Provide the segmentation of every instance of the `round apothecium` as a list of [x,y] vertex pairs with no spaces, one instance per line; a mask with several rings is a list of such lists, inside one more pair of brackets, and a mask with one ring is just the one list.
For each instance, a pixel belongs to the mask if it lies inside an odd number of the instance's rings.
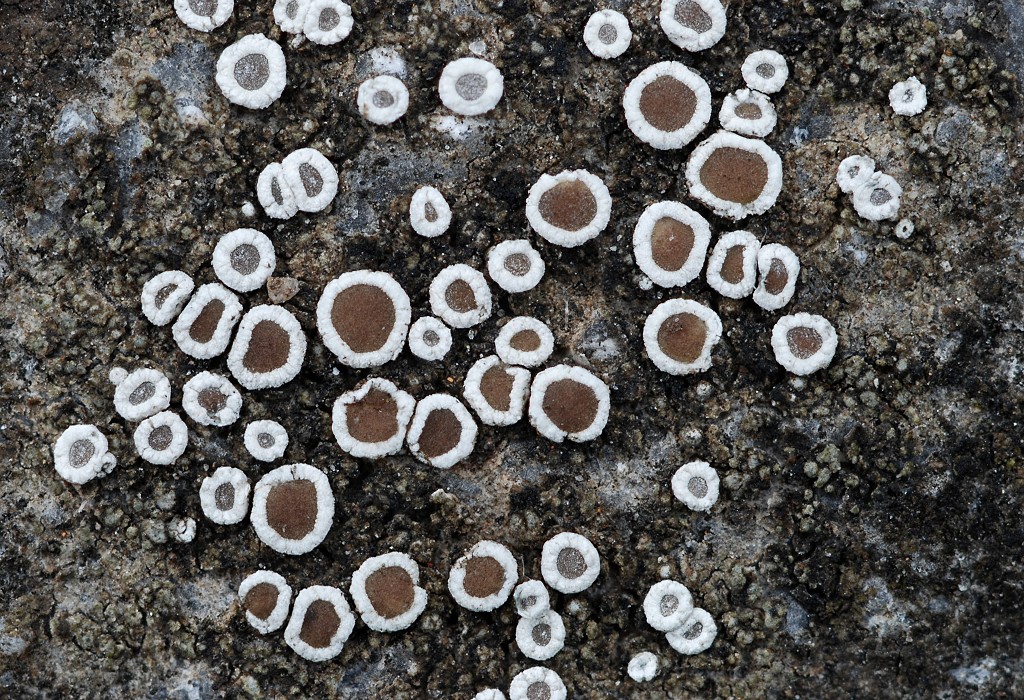
[[276,265],[276,257],[273,244],[267,236],[258,230],[247,228],[240,228],[227,233],[219,239],[212,256],[212,264],[218,279],[231,289],[241,292],[251,292],[261,287],[273,272]]
[[501,328],[495,341],[496,354],[506,363],[526,367],[535,367],[540,365],[550,357],[554,347],[554,337],[549,327],[539,319],[525,316],[519,316],[511,319]]
[[704,461],[693,461],[681,466],[672,477],[671,484],[673,493],[676,498],[694,511],[703,512],[710,510],[717,501],[719,496],[720,480],[716,470]]
[[275,21],[284,32],[295,34],[303,33],[305,18],[312,0],[276,0],[273,10],[273,14]]
[[69,427],[60,435],[53,448],[53,454],[56,472],[66,481],[76,484],[83,484],[94,478],[108,474],[116,466],[117,460],[108,450],[108,441],[95,425],[88,424],[77,424]]
[[254,529],[259,539],[276,551],[284,554],[295,555],[307,553],[320,544],[326,537],[333,523],[335,500],[327,476],[321,471],[307,464],[293,464],[280,467],[265,474],[257,483],[254,490],[251,520]]
[[285,57],[280,45],[261,34],[250,34],[224,49],[217,62],[216,82],[229,101],[253,109],[264,109],[280,97],[287,82]]
[[334,353],[343,364],[357,368],[364,368],[382,365],[396,358],[403,347],[411,318],[411,305],[408,295],[397,281],[385,272],[362,270],[345,272],[326,286],[317,306],[317,325],[326,347]]
[[487,266],[490,277],[501,289],[511,293],[519,293],[528,291],[536,287],[544,275],[546,266],[540,255],[526,239],[505,240],[492,248],[488,253]]
[[408,339],[410,351],[419,358],[430,361],[435,361],[444,358],[452,347],[452,337],[451,330],[440,320],[431,316],[426,316],[418,319],[410,327]]
[[440,191],[432,186],[420,186],[412,196],[409,209],[410,221],[415,232],[421,236],[428,238],[433,238],[439,236],[448,230],[452,219],[452,213],[449,205]]
[[682,654],[691,655],[703,652],[711,646],[717,635],[717,626],[709,613],[701,608],[694,608],[693,612],[682,626],[666,634],[666,638],[673,649]]
[[227,525],[239,523],[248,515],[250,489],[250,481],[241,470],[233,467],[219,467],[214,473],[204,479],[200,488],[200,502],[204,515],[214,523]]
[[788,79],[789,73],[788,65],[784,57],[775,50],[760,50],[752,53],[744,60],[741,70],[744,80],[749,88],[765,94],[773,94],[782,89]]
[[197,374],[183,386],[182,407],[191,419],[202,425],[225,426],[232,424],[238,419],[242,404],[241,394],[235,386],[226,378],[218,374],[204,371]]
[[680,202],[662,201],[648,206],[640,216],[634,229],[633,238],[634,257],[638,266],[655,284],[664,287],[684,286],[697,277],[703,268],[711,236],[709,223],[700,214]]
[[879,221],[896,218],[901,204],[902,188],[896,180],[889,175],[879,172],[875,172],[862,184],[855,189],[852,197],[855,210],[861,218],[871,221]]
[[438,85],[439,96],[443,104],[452,111],[467,116],[474,116],[483,114],[493,109],[503,96],[503,79],[499,70],[490,62],[479,58],[467,57],[450,62],[443,70]]
[[838,338],[835,329],[829,321],[821,316],[804,313],[798,313],[781,317],[773,328],[771,341],[777,362],[790,372],[802,376],[810,374],[826,367],[831,363],[838,345]]
[[659,658],[652,652],[645,651],[639,653],[632,657],[628,664],[627,671],[630,678],[636,682],[646,682],[652,680],[657,676],[659,668]]
[[301,370],[305,357],[307,340],[298,320],[288,309],[275,305],[259,305],[250,309],[242,319],[227,361],[231,373],[244,388],[252,390],[278,387],[294,379]]
[[479,692],[471,699],[473,700],[507,700],[506,695],[499,690],[491,688],[493,689],[486,689]]
[[407,629],[426,609],[428,594],[419,584],[419,566],[409,555],[401,552],[391,552],[386,554],[369,558],[353,574],[350,590],[355,606],[364,622],[370,629],[380,632],[393,632]]
[[287,619],[293,591],[282,575],[268,570],[258,570],[244,579],[239,587],[238,596],[246,613],[246,618],[250,625],[262,634],[273,632],[280,628]]
[[588,49],[594,56],[604,59],[616,58],[627,50],[631,42],[632,34],[628,20],[622,13],[607,8],[596,12],[590,17],[584,29],[583,38]]
[[431,309],[433,313],[454,328],[469,328],[489,318],[492,308],[492,300],[490,290],[482,273],[466,264],[456,264],[442,269],[431,282],[429,289]]
[[303,33],[310,41],[322,45],[333,45],[345,39],[350,33],[354,23],[350,6],[341,0],[311,0],[307,8],[303,24]]
[[185,305],[194,289],[194,283],[191,277],[185,273],[178,270],[170,270],[158,274],[144,284],[141,299],[142,312],[150,322],[158,326],[164,326],[171,322],[179,313]]
[[466,609],[478,612],[485,612],[495,610],[506,602],[518,578],[518,565],[514,556],[504,545],[490,540],[484,540],[477,543],[465,554],[457,560],[450,570],[448,581],[449,591],[457,603]]
[[721,339],[722,325],[720,318],[713,310],[695,301],[683,299],[671,299],[657,306],[644,323],[643,338],[647,354],[659,369],[672,375],[682,375],[705,371],[711,367],[711,352]]
[[526,657],[538,661],[543,661],[554,657],[564,646],[566,631],[562,617],[555,611],[549,609],[536,616],[521,618],[516,629],[516,641],[519,648]]
[[774,206],[781,191],[783,178],[781,157],[762,141],[748,138],[726,131],[719,131],[698,145],[691,154],[686,164],[686,179],[692,196],[714,210],[717,215],[736,220],[762,213]]
[[188,428],[182,419],[176,414],[170,411],[163,411],[142,421],[136,429],[133,436],[136,448],[142,459],[153,464],[165,465],[172,464],[184,451],[188,443]]
[[517,612],[521,617],[530,618],[538,616],[550,607],[550,597],[547,589],[541,581],[535,580],[528,580],[514,588],[513,596]]
[[851,194],[862,185],[866,183],[875,172],[875,161],[869,157],[861,155],[852,155],[841,161],[837,171],[836,180],[841,190],[845,193]]
[[526,215],[531,227],[543,238],[553,244],[569,248],[576,247],[594,238],[606,228],[610,219],[612,201],[608,188],[600,178],[585,170],[580,169],[572,171],[563,171],[553,176],[544,173],[531,188],[526,201]]
[[355,619],[347,600],[341,590],[327,586],[311,586],[299,592],[295,599],[293,610],[284,634],[285,641],[293,650],[305,659],[316,662],[326,661],[339,655],[355,626]]
[[547,668],[537,666],[526,669],[515,676],[511,683],[509,691],[509,700],[566,700],[567,690],[563,682],[557,673]]
[[607,423],[610,411],[610,394],[607,384],[584,368],[564,365],[557,365],[539,372],[532,382],[529,406],[530,421],[541,435],[555,442],[561,442],[567,438],[575,443],[594,439],[602,433]]
[[114,395],[114,404],[116,412],[127,420],[134,421],[141,420],[166,409],[170,405],[171,391],[170,382],[162,372],[149,368],[141,368],[133,371],[117,382]]
[[255,459],[266,462],[271,462],[283,456],[289,441],[288,433],[280,423],[272,420],[258,420],[247,425],[244,436],[244,443],[246,448]]
[[640,140],[660,150],[677,149],[689,144],[707,125],[711,119],[712,100],[709,86],[698,73],[679,62],[665,61],[650,66],[637,75],[630,83],[624,92],[622,102],[628,127]]
[[927,92],[926,88],[917,77],[911,77],[906,80],[895,84],[891,89],[889,93],[890,106],[896,114],[903,116],[914,116],[923,112],[927,105]]
[[409,93],[404,83],[396,77],[386,75],[382,75],[367,80],[360,84],[357,93],[357,105],[361,114],[369,121],[374,124],[383,125],[391,124],[405,114],[409,105]]
[[600,575],[600,556],[596,548],[585,536],[571,532],[563,532],[546,541],[542,549],[541,570],[545,582],[552,588],[564,594],[578,593],[590,587]]

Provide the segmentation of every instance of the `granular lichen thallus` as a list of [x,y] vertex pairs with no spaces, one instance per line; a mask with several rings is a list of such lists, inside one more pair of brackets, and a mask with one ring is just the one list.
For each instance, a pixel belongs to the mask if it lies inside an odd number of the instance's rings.
[[[481,423],[490,429],[515,425],[526,415],[540,436],[557,443],[592,441],[602,436],[612,413],[612,388],[595,368],[560,361],[546,367],[565,331],[551,318],[509,314],[504,305],[510,295],[525,295],[545,281],[546,263],[534,243],[573,248],[591,244],[614,223],[609,185],[615,177],[579,168],[539,175],[524,196],[525,218],[536,238],[496,236],[486,256],[487,276],[440,237],[461,235],[448,201],[434,185],[418,186],[407,204],[417,246],[449,258],[425,289],[408,290],[390,272],[342,268],[323,286],[313,319],[325,349],[352,374],[331,407],[330,428],[345,458],[384,459],[405,451],[426,465],[448,470],[472,457]],[[782,158],[764,141],[778,121],[770,96],[785,87],[790,69],[781,53],[763,48],[748,55],[739,71],[745,86],[725,96],[718,117],[723,128],[683,155],[687,201],[653,201],[640,212],[619,212],[619,221],[634,220],[631,250],[645,281],[675,293],[705,272],[710,290],[733,300],[750,296],[763,311],[774,312],[792,302],[801,268],[795,251],[746,231],[713,231],[705,212],[734,221],[769,211],[783,190]],[[238,297],[269,288],[279,262],[272,238],[255,228],[238,228],[219,237],[207,270],[161,271],[142,285],[141,312],[155,327],[173,323],[172,336],[183,353],[203,363],[229,350],[226,366],[246,395],[221,373],[200,369],[182,387],[181,409],[202,431],[234,424],[247,404],[243,448],[260,463],[281,460],[289,446],[288,428],[275,420],[250,420],[267,412],[253,392],[289,383],[304,370],[309,314],[284,308],[299,288],[262,306]],[[481,539],[449,566],[446,583],[454,602],[471,612],[493,612],[514,597],[517,647],[526,658],[542,662],[556,656],[572,636],[545,585],[563,595],[584,593],[601,577],[601,556],[591,539],[568,530],[548,538],[532,571],[544,580],[525,580],[518,555],[502,543]],[[209,522],[227,526],[249,519],[257,540],[280,555],[306,555],[324,542],[334,526],[336,487],[322,467],[296,462],[267,471],[254,483],[235,465],[214,468],[198,485],[199,506]],[[263,635],[283,628],[285,643],[309,661],[325,661],[341,654],[357,622],[342,588],[318,583],[297,592],[277,572],[259,569],[242,580],[237,596],[248,623]],[[626,124],[649,154],[686,148],[704,132],[712,116],[713,94],[698,69],[668,59],[646,67],[626,85],[621,96]],[[126,421],[139,421],[133,438],[141,460],[160,465],[174,464],[189,445],[189,427],[171,405],[172,382],[160,369],[114,370],[114,410]],[[655,307],[638,333],[655,368],[680,377],[712,369],[712,354],[723,335],[723,320],[710,306],[692,299],[668,298]],[[416,559],[404,552],[389,552],[366,559],[352,574],[349,592],[362,623],[376,632],[400,632],[417,622],[429,603]],[[323,212],[333,205],[343,178],[322,151],[303,146],[255,173],[257,198],[270,220]],[[214,77],[227,102],[262,110],[283,97],[288,72],[283,46],[261,34],[247,34],[220,52]],[[647,621],[680,654],[698,654],[713,643],[718,630],[709,612],[695,606],[687,586],[665,578],[648,589],[642,608]],[[437,77],[437,105],[465,117],[483,117],[497,108],[505,95],[505,77],[492,61],[468,56],[448,61]],[[493,355],[467,359],[461,402],[452,376],[446,391],[433,393],[421,382],[405,388],[391,378],[356,374],[395,361],[405,347],[420,361],[443,363],[487,322],[498,328]],[[781,367],[804,376],[830,365],[839,342],[834,326],[821,316],[798,312],[775,321],[770,345]],[[353,28],[352,8],[340,0],[277,0],[272,15],[280,30],[328,47],[343,41]],[[662,0],[658,20],[677,51],[700,52],[716,44],[726,32],[726,10],[718,0]],[[873,221],[896,217],[903,190],[865,155],[843,159],[835,178],[861,217]],[[52,449],[56,471],[75,485],[108,473],[117,462],[102,431],[81,423],[65,430]],[[355,86],[357,111],[370,123],[384,128],[407,114],[411,88],[394,75],[376,75]],[[614,59],[628,51],[633,35],[627,18],[615,10],[598,10],[577,35],[595,58]],[[682,465],[670,482],[675,497],[699,515],[709,512],[719,499],[719,474],[704,461]],[[568,692],[557,672],[536,665],[512,677],[507,696],[519,700],[563,700]],[[175,0],[176,13],[187,26],[207,33],[231,19],[233,0]],[[918,114],[927,104],[924,86],[914,78],[894,86],[889,99],[897,114]],[[629,660],[628,676],[638,683],[658,675],[659,657],[645,650]],[[401,74],[422,100],[422,77]],[[178,541],[191,542],[196,522],[188,520]],[[499,689],[488,689],[476,698],[505,697]]]

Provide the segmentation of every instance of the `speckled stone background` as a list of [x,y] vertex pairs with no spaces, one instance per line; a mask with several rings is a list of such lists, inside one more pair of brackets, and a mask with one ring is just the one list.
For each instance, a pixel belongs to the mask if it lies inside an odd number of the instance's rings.
[[[590,535],[603,556],[602,577],[586,594],[554,599],[569,628],[566,649],[551,661],[575,698],[1022,697],[1024,486],[1024,251],[1019,77],[1024,69],[1024,11],[1014,0],[898,2],[745,0],[730,2],[725,40],[696,56],[671,46],[657,25],[657,2],[612,2],[634,25],[634,44],[621,59],[602,63],[585,52],[580,32],[595,4],[529,0],[355,1],[356,29],[343,44],[286,46],[289,85],[281,99],[262,113],[229,106],[211,78],[218,51],[242,35],[259,31],[280,39],[268,0],[237,2],[232,20],[209,36],[186,28],[167,1],[0,2],[0,646],[0,696],[7,698],[467,698],[531,665],[514,645],[515,611],[476,615],[455,607],[444,586],[450,563],[481,536],[506,542],[534,578],[543,540],[566,528]],[[472,332],[459,331],[447,361],[429,366],[407,354],[378,371],[418,395],[457,390],[471,362],[490,351],[502,316],[536,314],[556,332],[556,360],[587,365],[613,387],[613,414],[602,438],[585,446],[554,446],[523,424],[482,431],[472,458],[446,473],[405,456],[371,463],[344,457],[329,432],[330,405],[369,373],[338,368],[315,334],[313,309],[324,283],[346,269],[369,267],[391,271],[425,314],[430,277],[454,261],[481,266],[490,244],[526,234],[524,195],[539,174],[577,166],[601,174],[615,198],[610,229],[580,249],[559,250],[536,239],[550,271],[538,289],[524,295],[497,294],[495,317]],[[764,239],[791,245],[804,264],[797,295],[787,310],[818,312],[833,320],[841,341],[833,366],[803,381],[789,376],[773,361],[768,334],[778,315],[719,297],[699,281],[684,293],[717,309],[727,329],[708,373],[677,379],[657,372],[644,354],[639,328],[666,292],[641,290],[629,242],[642,207],[663,197],[690,201],[679,172],[689,150],[658,154],[627,131],[619,101],[626,82],[655,60],[681,59],[707,78],[716,100],[742,85],[738,67],[749,50],[774,47],[790,60],[791,80],[776,100],[781,123],[767,141],[783,155],[786,183],[777,207],[743,225]],[[302,375],[282,389],[246,394],[242,420],[227,429],[195,428],[187,454],[173,468],[143,464],[134,453],[130,426],[113,412],[110,367],[158,366],[176,388],[201,368],[227,372],[224,360],[194,362],[140,315],[138,293],[149,275],[174,267],[211,282],[210,254],[218,235],[244,224],[263,229],[277,244],[278,272],[302,282],[289,304],[312,340]],[[276,568],[295,586],[347,583],[362,559],[395,548],[420,561],[430,603],[424,616],[404,634],[371,634],[361,623],[338,659],[320,665],[302,661],[274,634],[262,638],[243,621],[233,591],[255,567]],[[278,417],[292,433],[289,461],[308,461],[329,473],[340,507],[326,543],[307,556],[286,558],[261,545],[247,524],[221,528],[202,519],[197,494],[202,475],[225,463],[263,474],[241,446],[246,421]],[[304,145],[319,148],[340,168],[341,190],[330,211],[281,223],[241,214],[263,166]],[[642,620],[641,596],[664,573],[684,581],[720,624],[717,642],[703,655],[681,658]],[[864,152],[904,185],[903,209],[917,229],[908,240],[859,219],[833,181],[837,163]],[[458,120],[440,106],[435,82],[447,60],[471,54],[471,45],[503,70],[507,91],[496,112]],[[67,424],[93,421],[109,436],[120,466],[109,477],[75,489],[53,472],[50,446]],[[356,86],[401,58],[412,109],[395,127],[370,127],[354,110]],[[700,516],[673,500],[668,481],[678,465],[707,458],[723,477],[719,504]],[[449,235],[429,241],[413,235],[405,213],[412,190],[429,181],[448,193],[456,218]],[[914,73],[928,85],[930,105],[919,118],[896,117],[887,105],[889,87]],[[662,674],[646,686],[629,680],[625,663],[641,649],[661,655]],[[179,544],[168,533],[188,516],[199,521],[195,541]]]

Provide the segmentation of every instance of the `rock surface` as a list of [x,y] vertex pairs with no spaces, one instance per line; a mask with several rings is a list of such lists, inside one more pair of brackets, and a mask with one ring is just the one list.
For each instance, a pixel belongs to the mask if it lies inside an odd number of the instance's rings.
[[[585,532],[603,554],[603,574],[587,593],[553,600],[567,626],[566,649],[549,662],[578,698],[789,697],[1021,697],[1024,693],[1021,541],[1024,536],[1024,236],[1020,222],[1024,15],[1014,2],[733,1],[725,39],[702,54],[684,55],[661,33],[653,0],[628,5],[635,42],[619,60],[596,61],[581,42],[590,5],[520,0],[356,2],[354,33],[338,46],[292,45],[273,24],[270,0],[237,2],[232,20],[208,35],[180,23],[170,2],[2,2],[0,37],[0,449],[0,695],[7,697],[212,697],[468,698],[532,665],[514,646],[515,609],[480,615],[457,607],[445,590],[448,567],[465,549],[484,536],[507,544],[536,579],[542,542],[561,529]],[[594,241],[571,251],[540,244],[549,271],[538,288],[521,296],[495,292],[496,316],[473,331],[459,331],[446,361],[427,365],[407,353],[378,372],[417,396],[457,390],[471,363],[491,351],[501,316],[528,314],[548,321],[556,336],[555,361],[586,365],[613,387],[612,415],[603,437],[584,446],[549,444],[528,425],[482,430],[472,458],[448,472],[429,469],[406,455],[370,463],[342,455],[329,432],[332,401],[372,372],[336,368],[315,332],[315,301],[326,282],[346,269],[385,269],[405,285],[417,316],[428,312],[428,281],[445,265],[463,261],[482,269],[489,245],[527,233],[524,197],[540,173],[577,168],[600,174],[614,197],[611,226]],[[666,292],[642,289],[629,244],[637,215],[654,200],[686,198],[683,152],[654,152],[626,130],[620,100],[625,83],[653,61],[678,58],[702,72],[716,100],[742,86],[739,67],[747,52],[773,47],[788,58],[792,77],[775,101],[780,124],[767,140],[784,158],[785,182],[779,204],[743,227],[794,249],[804,265],[792,310],[831,318],[841,339],[832,367],[803,380],[786,375],[771,356],[770,330],[778,315],[720,297],[698,280],[683,293],[717,309],[726,328],[707,374],[678,378],[657,372],[644,353],[639,328]],[[282,303],[299,318],[311,342],[302,375],[280,389],[245,394],[242,420],[227,429],[192,426],[192,445],[172,468],[143,464],[133,452],[131,425],[115,416],[110,367],[160,367],[176,389],[201,369],[226,372],[225,361],[194,362],[140,315],[142,282],[160,270],[180,268],[202,283],[214,280],[209,258],[219,235],[242,225],[263,229],[277,245],[277,276],[297,279],[297,294]],[[299,659],[276,633],[263,638],[247,625],[233,594],[242,578],[259,566],[279,570],[293,586],[346,585],[363,559],[394,548],[417,559],[430,600],[426,614],[407,632],[383,636],[359,625],[339,658],[319,666]],[[200,517],[198,483],[218,465],[237,464],[255,479],[266,470],[243,451],[243,426],[258,417],[279,419],[291,433],[287,461],[312,463],[329,473],[339,505],[333,530],[317,551],[292,559],[261,546],[248,524],[220,528]],[[305,145],[321,149],[342,173],[339,194],[328,212],[279,222],[243,213],[262,167]],[[212,80],[216,56],[237,37],[258,31],[285,43],[289,84],[280,100],[259,113],[229,105]],[[682,580],[719,624],[718,640],[699,657],[679,657],[644,621],[641,604],[648,587],[665,575]],[[833,180],[840,159],[866,152],[903,185],[903,209],[917,228],[906,241],[894,236],[895,222],[862,222]],[[460,119],[441,107],[434,86],[446,61],[477,52],[503,70],[506,96],[490,115]],[[56,477],[49,449],[62,430],[76,421],[97,423],[120,461],[113,475],[77,489]],[[410,89],[410,112],[392,127],[368,126],[354,107],[358,82],[383,70],[399,74]],[[673,499],[668,481],[679,465],[707,459],[722,476],[722,496],[710,513],[694,514]],[[456,218],[448,234],[430,241],[414,235],[407,219],[408,196],[425,182],[445,191]],[[896,117],[888,107],[888,88],[914,74],[929,87],[929,107],[917,118]],[[643,649],[661,656],[661,673],[646,685],[629,680],[626,663]],[[191,544],[174,540],[175,525],[190,516],[199,523]],[[735,227],[711,218],[715,234]],[[266,303],[260,289],[246,303]]]

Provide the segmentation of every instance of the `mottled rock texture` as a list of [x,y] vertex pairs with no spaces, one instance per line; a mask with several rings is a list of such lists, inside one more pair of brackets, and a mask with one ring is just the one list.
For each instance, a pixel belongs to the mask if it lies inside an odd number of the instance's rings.
[[[568,627],[566,649],[551,661],[576,698],[801,697],[1022,697],[1023,691],[1024,324],[1020,73],[1024,67],[1024,14],[1013,1],[734,0],[724,41],[699,55],[683,55],[661,34],[654,0],[609,3],[630,17],[635,43],[621,59],[601,63],[587,53],[580,36],[592,4],[515,0],[356,1],[353,35],[335,47],[285,45],[289,84],[281,99],[261,113],[229,106],[212,81],[217,53],[241,35],[258,31],[287,43],[271,20],[271,0],[240,0],[229,23],[209,35],[190,30],[175,17],[171,2],[0,2],[0,523],[0,696],[16,698],[212,698],[216,697],[467,698],[486,686],[502,687],[529,663],[514,646],[515,610],[480,615],[458,608],[445,591],[450,563],[482,536],[506,543],[536,578],[542,542],[564,528],[587,533],[604,556],[602,576],[584,595],[553,598]],[[553,359],[587,365],[613,387],[612,417],[602,438],[584,446],[550,444],[526,425],[482,431],[472,459],[445,473],[404,456],[370,463],[344,457],[329,432],[331,402],[371,373],[335,368],[315,333],[315,304],[324,283],[347,268],[387,269],[410,291],[416,315],[428,312],[428,280],[448,263],[482,265],[490,244],[527,233],[524,196],[540,173],[585,167],[603,177],[615,198],[610,229],[580,249],[560,250],[535,239],[549,265],[541,286],[524,296],[496,292],[496,316],[472,332],[460,331],[446,361],[426,365],[407,353],[378,372],[418,396],[460,386],[470,364],[490,351],[501,317],[527,313],[548,321],[557,336]],[[780,125],[767,141],[783,155],[786,182],[777,207],[743,225],[762,239],[791,245],[804,264],[792,309],[820,313],[834,321],[841,343],[832,367],[803,381],[787,376],[772,358],[768,334],[778,314],[718,297],[700,280],[684,292],[718,310],[726,329],[709,373],[683,379],[660,374],[644,354],[639,328],[666,292],[641,290],[629,243],[637,215],[653,200],[686,197],[682,152],[654,152],[626,130],[619,99],[628,80],[654,61],[679,57],[705,76],[717,101],[741,85],[740,64],[750,50],[775,47],[790,60],[791,81],[776,97]],[[246,394],[242,421],[226,429],[193,426],[193,444],[174,467],[145,466],[134,454],[130,426],[113,413],[110,367],[158,366],[176,388],[201,369],[226,372],[225,361],[193,362],[139,313],[140,286],[154,272],[180,267],[202,283],[215,279],[208,260],[219,235],[240,225],[261,228],[277,245],[279,275],[298,280],[298,294],[286,301],[312,340],[303,373],[284,388]],[[413,554],[431,598],[426,614],[407,632],[384,636],[359,625],[340,657],[321,666],[304,662],[275,633],[263,638],[247,625],[233,594],[243,577],[261,565],[282,572],[293,586],[343,585],[364,558],[395,548]],[[307,461],[327,471],[338,499],[338,519],[323,546],[301,558],[282,557],[260,544],[248,524],[219,528],[200,517],[198,486],[217,465],[238,465],[255,479],[267,469],[243,452],[244,423],[256,418],[279,418],[291,432],[288,461]],[[306,145],[321,149],[340,169],[341,192],[328,212],[282,223],[242,214],[264,165]],[[643,621],[642,596],[662,574],[681,579],[719,623],[718,641],[700,657],[680,657]],[[904,185],[903,210],[917,228],[907,241],[894,237],[894,223],[863,223],[833,181],[840,159],[864,152]],[[476,50],[504,71],[506,94],[494,113],[460,120],[441,108],[434,85],[445,63]],[[111,476],[78,489],[58,479],[49,447],[74,422],[95,422],[121,461]],[[403,58],[411,110],[391,128],[367,125],[354,107],[357,83]],[[708,514],[691,514],[670,495],[671,473],[690,459],[707,459],[722,475],[722,498]],[[407,219],[408,197],[425,182],[446,192],[456,217],[448,235],[430,241],[413,235]],[[913,74],[929,88],[929,107],[919,118],[896,117],[887,106],[888,88]],[[645,686],[628,680],[626,662],[641,649],[660,654],[664,670]],[[187,516],[199,520],[194,542],[178,543],[169,534]],[[735,227],[712,218],[716,234]]]

